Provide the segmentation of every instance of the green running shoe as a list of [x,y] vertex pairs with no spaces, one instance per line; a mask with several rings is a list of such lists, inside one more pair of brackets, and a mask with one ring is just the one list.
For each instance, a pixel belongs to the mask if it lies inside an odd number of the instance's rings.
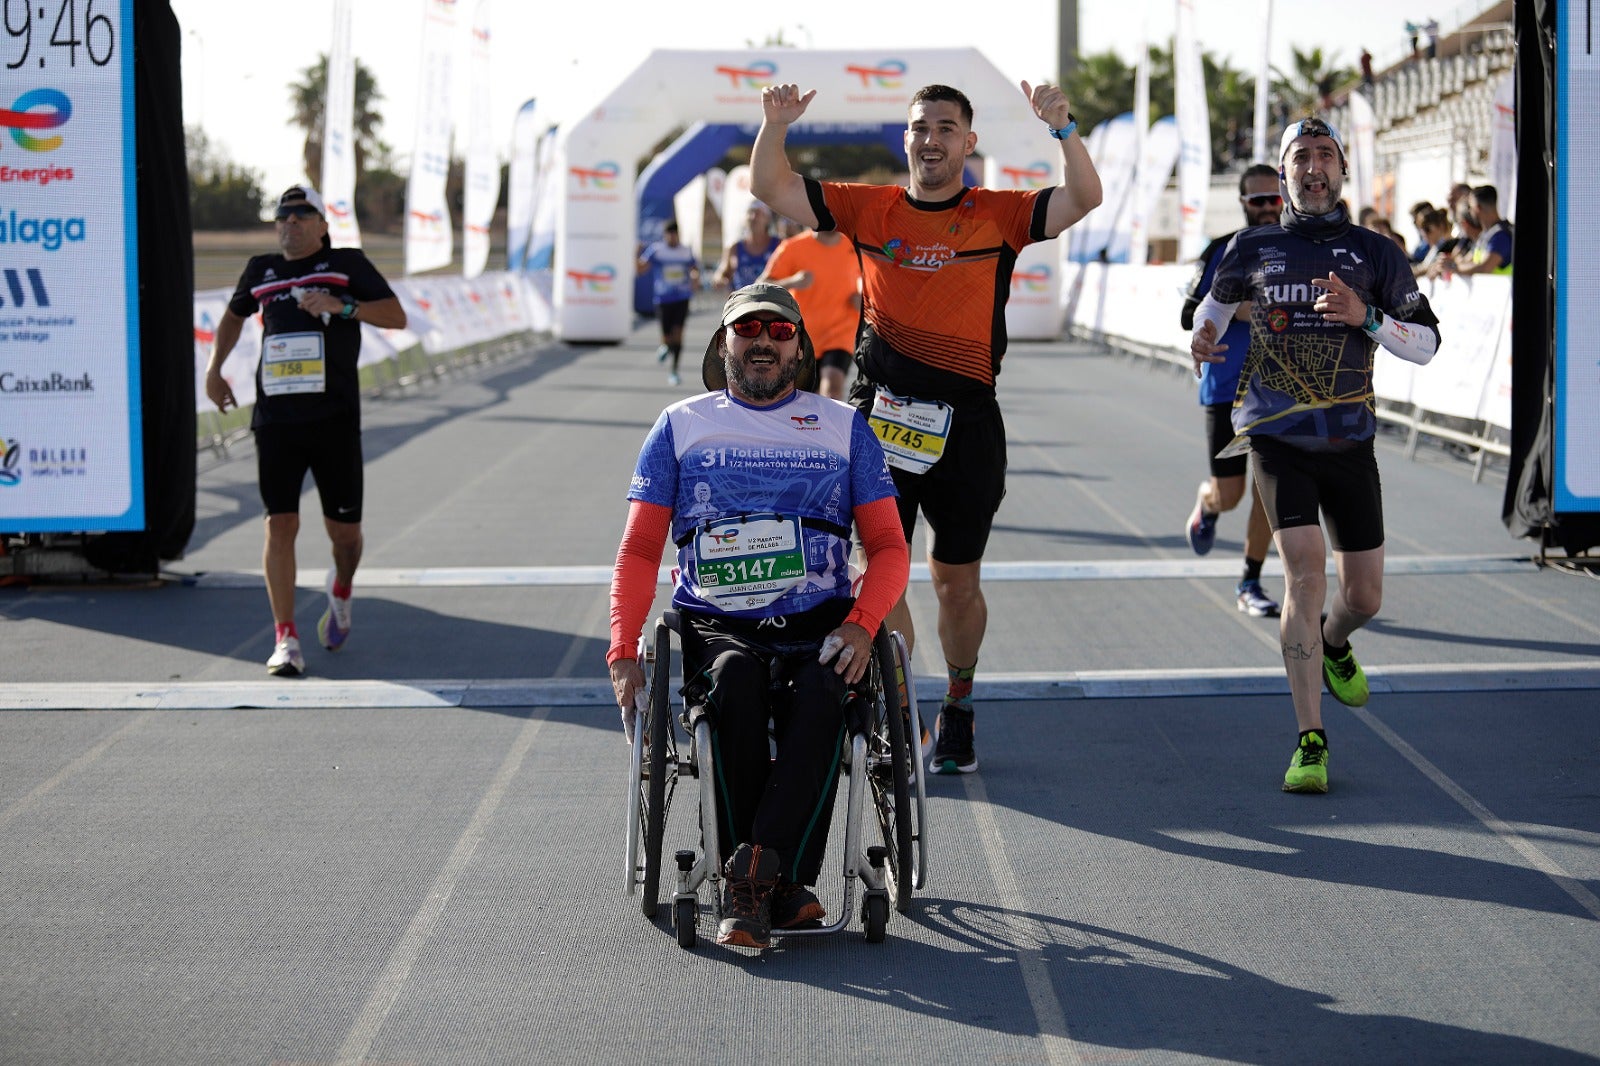
[[1324,737],[1320,732],[1310,731],[1302,738],[1293,756],[1282,786],[1282,791],[1306,793],[1328,793],[1327,771],[1328,751]]
[[1368,702],[1369,688],[1364,672],[1354,656],[1353,649],[1348,646],[1342,656],[1335,657],[1325,652],[1323,658],[1323,676],[1328,690],[1338,701],[1347,706],[1356,707],[1364,706]]

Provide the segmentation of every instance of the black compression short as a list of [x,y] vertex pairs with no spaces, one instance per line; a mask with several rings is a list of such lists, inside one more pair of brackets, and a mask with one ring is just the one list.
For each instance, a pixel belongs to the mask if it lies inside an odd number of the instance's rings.
[[317,486],[323,514],[331,520],[350,523],[361,522],[364,486],[360,429],[346,418],[302,423],[270,423],[254,429],[260,492],[267,514],[298,514],[305,475],[309,470]]

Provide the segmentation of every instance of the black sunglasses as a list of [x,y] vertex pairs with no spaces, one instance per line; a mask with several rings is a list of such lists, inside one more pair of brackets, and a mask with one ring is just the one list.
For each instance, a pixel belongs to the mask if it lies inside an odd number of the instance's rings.
[[731,323],[729,327],[736,335],[748,339],[759,337],[764,327],[769,337],[776,341],[788,341],[796,335],[798,328],[795,324],[781,320],[766,321],[753,319]]
[[275,215],[275,220],[280,222],[285,221],[292,216],[301,219],[306,219],[320,214],[316,209],[308,204],[297,204],[299,205],[280,206]]
[[1243,201],[1253,206],[1277,206],[1282,204],[1282,198],[1280,194],[1273,193],[1271,194],[1256,194],[1240,197]]

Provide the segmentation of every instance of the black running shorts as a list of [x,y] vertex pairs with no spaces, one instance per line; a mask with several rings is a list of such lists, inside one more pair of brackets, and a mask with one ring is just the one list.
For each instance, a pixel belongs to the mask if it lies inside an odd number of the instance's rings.
[[1346,552],[1368,551],[1383,546],[1384,540],[1381,487],[1373,440],[1341,444],[1324,451],[1298,447],[1274,436],[1252,435],[1251,469],[1272,530],[1318,524],[1319,512],[1334,550]]
[[254,429],[260,493],[267,514],[298,514],[305,475],[309,470],[316,484],[324,516],[337,522],[358,523],[362,520],[363,490],[363,461],[359,426],[343,418],[305,423],[271,423]]
[[838,348],[825,351],[818,355],[817,360],[819,367],[824,368],[832,367],[841,370],[848,376],[854,361],[853,353]]
[[1248,453],[1223,459],[1216,458],[1218,452],[1232,442],[1236,435],[1231,419],[1232,402],[1204,406],[1208,445],[1209,472],[1215,478],[1242,477],[1247,473]]
[[[947,565],[962,565],[982,560],[995,515],[1005,494],[1007,458],[1004,421],[997,404],[988,411],[954,420],[942,457],[926,473],[915,474],[890,466],[898,494],[899,515],[909,544],[915,529],[918,511],[926,518],[931,533],[929,553],[934,560]],[[871,412],[870,396],[865,402],[863,414]]]
[[681,328],[685,325],[690,306],[690,301],[683,300],[662,303],[657,306],[662,332],[666,333]]

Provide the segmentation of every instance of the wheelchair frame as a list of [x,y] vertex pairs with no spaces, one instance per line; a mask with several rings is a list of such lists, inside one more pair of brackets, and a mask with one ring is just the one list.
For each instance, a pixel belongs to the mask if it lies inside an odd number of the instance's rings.
[[[833,924],[811,928],[771,930],[774,938],[816,936],[837,932],[852,924],[857,881],[863,888],[862,922],[868,942],[882,942],[891,906],[906,913],[914,890],[927,884],[926,769],[920,758],[921,723],[906,644],[899,633],[880,628],[873,641],[873,660],[862,688],[869,700],[865,730],[852,729],[846,738],[841,769],[849,778],[843,854],[843,904]],[[676,849],[672,919],[679,945],[689,950],[697,943],[701,888],[710,883],[712,924],[720,924],[723,872],[716,830],[717,802],[709,720],[672,705],[671,634],[679,630],[678,612],[668,609],[657,623],[653,643],[641,637],[639,659],[648,679],[648,719],[636,722],[631,752],[627,828],[626,892],[639,895],[644,916],[654,919],[660,908],[664,828],[679,781],[697,781],[701,849]],[[862,818],[870,796],[879,843],[865,843]],[[689,743],[680,747],[680,728]]]

